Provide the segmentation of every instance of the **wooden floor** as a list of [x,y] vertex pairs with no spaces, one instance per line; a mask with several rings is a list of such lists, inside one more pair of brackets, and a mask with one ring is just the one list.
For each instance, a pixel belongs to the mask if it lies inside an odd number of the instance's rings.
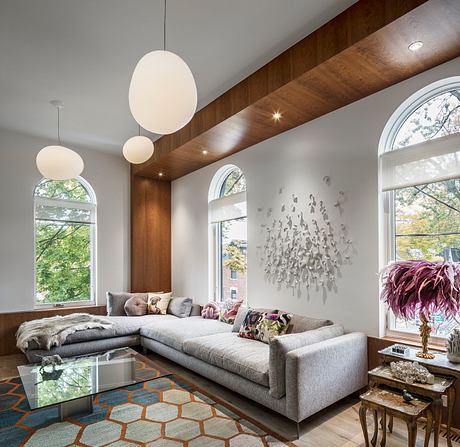
[[[302,422],[300,426],[301,437],[296,441],[296,424],[280,415],[239,395],[176,364],[154,354],[149,354],[148,356],[172,371],[210,393],[215,395],[228,404],[235,407],[250,417],[265,425],[273,431],[290,440],[299,447],[349,447],[364,446],[358,414],[359,405],[357,396],[347,398],[333,405]],[[23,355],[0,356],[0,379],[17,376],[16,365],[27,363]],[[407,433],[405,424],[395,418],[393,434],[387,434],[387,447],[407,447]],[[422,447],[424,439],[424,430],[419,425],[416,447]],[[372,437],[371,417],[368,416],[369,433]],[[445,439],[441,439],[439,446],[443,447],[447,446]],[[455,441],[452,446],[460,446]],[[380,436],[376,445],[380,445]],[[429,446],[433,445],[432,439]]]

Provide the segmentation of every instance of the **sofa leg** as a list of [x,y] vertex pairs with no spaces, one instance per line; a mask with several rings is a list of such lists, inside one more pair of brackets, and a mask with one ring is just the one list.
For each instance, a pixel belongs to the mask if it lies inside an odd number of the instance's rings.
[[147,355],[148,351],[148,349],[144,346],[142,346],[142,351],[144,355]]
[[300,422],[298,422],[296,423],[297,427],[297,440],[301,439],[300,438]]

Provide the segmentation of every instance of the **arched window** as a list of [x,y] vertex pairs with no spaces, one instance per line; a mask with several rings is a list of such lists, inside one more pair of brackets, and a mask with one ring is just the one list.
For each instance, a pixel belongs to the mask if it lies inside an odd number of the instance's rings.
[[246,194],[246,180],[241,170],[233,165],[227,165],[218,170],[211,183],[209,196],[210,260],[210,282],[211,296],[218,301],[230,299],[247,299],[247,227]]
[[35,238],[35,305],[51,305],[59,303],[91,303],[95,301],[95,258],[96,236],[96,200],[94,192],[88,183],[79,177],[75,179],[60,181],[55,181],[44,178],[37,185],[34,192]]
[[[380,151],[380,162],[381,172],[380,183],[383,194],[383,200],[386,231],[386,250],[385,263],[395,260],[424,259],[431,261],[460,261],[460,76],[435,83],[419,91],[402,104],[391,118],[382,135]],[[431,323],[434,335],[441,338],[445,337],[460,323],[460,319],[446,319],[442,314],[434,314]],[[420,322],[416,319],[407,322],[397,319],[390,312],[387,317],[387,332],[417,333]]]

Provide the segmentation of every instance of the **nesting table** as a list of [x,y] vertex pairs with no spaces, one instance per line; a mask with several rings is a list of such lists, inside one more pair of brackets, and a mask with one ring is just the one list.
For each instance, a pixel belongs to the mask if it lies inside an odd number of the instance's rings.
[[[431,406],[433,419],[434,439],[434,446],[438,447],[439,443],[439,434],[442,414],[443,400],[445,399],[447,403],[447,443],[449,447],[452,447],[451,434],[450,430],[452,419],[452,413],[455,401],[455,389],[454,385],[456,378],[460,378],[460,364],[454,364],[448,361],[445,353],[435,353],[435,359],[423,359],[416,356],[417,348],[408,347],[408,353],[405,355],[392,352],[391,346],[379,351],[380,361],[380,366],[369,372],[369,380],[371,388],[384,387],[400,392],[404,389],[416,396],[427,399],[432,402]],[[416,383],[410,384],[398,379],[392,377],[389,364],[394,361],[417,361],[431,372],[436,377],[433,385]],[[392,416],[390,413],[390,427],[392,427]],[[384,433],[387,427],[383,426]]]

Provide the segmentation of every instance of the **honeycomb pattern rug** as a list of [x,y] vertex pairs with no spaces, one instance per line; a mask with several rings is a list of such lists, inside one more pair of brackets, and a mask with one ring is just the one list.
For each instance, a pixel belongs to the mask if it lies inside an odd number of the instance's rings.
[[16,378],[0,381],[0,445],[10,447],[45,447],[84,446],[97,447],[101,446],[122,447],[146,446],[153,447],[277,447],[293,445],[241,414],[175,376],[169,376],[97,395],[94,401],[94,412],[88,415],[66,419],[63,423],[58,421],[58,407],[53,406],[33,411],[30,410],[20,379]]

